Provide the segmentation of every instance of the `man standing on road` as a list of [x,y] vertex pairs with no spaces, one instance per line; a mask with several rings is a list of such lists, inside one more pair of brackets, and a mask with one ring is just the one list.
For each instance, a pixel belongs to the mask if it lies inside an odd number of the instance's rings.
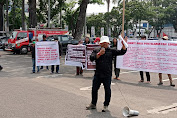
[[[86,107],[87,110],[96,109],[97,100],[98,96],[98,90],[100,87],[101,83],[103,83],[105,91],[105,99],[103,108],[102,112],[108,111],[108,107],[111,97],[111,89],[112,71],[112,64],[113,56],[122,55],[124,55],[125,54],[127,50],[124,44],[122,43],[123,46],[121,50],[114,49],[110,49],[109,46],[110,43],[109,38],[108,36],[102,36],[100,40],[100,44],[101,48],[97,49],[94,50],[90,56],[90,60],[93,61],[95,60],[96,62],[96,70],[95,72],[93,81],[92,86],[92,100],[90,104]],[[126,43],[127,41],[127,36],[125,39]]]
[[[141,79],[139,82],[144,82],[144,78],[143,71],[140,71],[140,75]],[[147,72],[146,71],[147,83],[150,83],[150,74],[151,73]],[[144,35],[142,35],[141,38],[141,40],[146,40],[146,36]]]
[[[175,84],[173,84],[173,80],[172,79],[171,74],[167,74],[169,78],[170,84],[170,86],[175,87]],[[162,78],[162,73],[159,73],[159,81],[158,85],[163,85]],[[162,39],[167,41],[168,39],[167,35],[166,37],[165,35]]]
[[[46,36],[47,35],[43,35],[43,40],[41,41],[47,41]],[[49,70],[48,66],[46,66],[46,69]],[[43,69],[43,67],[42,65],[40,69]]]
[[[60,41],[58,41],[58,37],[54,37],[54,42],[55,40],[58,44],[59,49],[58,47],[59,53],[59,57],[61,60],[61,49],[62,51]],[[59,72],[59,65],[56,65],[56,74],[60,73]],[[52,65],[51,68],[51,74],[55,73],[54,72],[54,65]]]
[[[35,63],[36,65],[35,58],[35,41],[33,41],[33,43],[31,47],[32,61],[33,68],[32,73],[35,73],[35,65],[36,67]],[[37,66],[37,72],[39,72],[39,66]]]

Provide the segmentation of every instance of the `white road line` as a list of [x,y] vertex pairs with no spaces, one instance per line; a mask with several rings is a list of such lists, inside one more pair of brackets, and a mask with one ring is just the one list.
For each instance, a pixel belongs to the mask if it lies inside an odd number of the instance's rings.
[[155,108],[151,110],[147,110],[148,113],[153,114],[158,114],[163,113],[161,114],[166,114],[172,111],[177,111],[177,103],[174,103],[174,104],[167,106],[163,106]]
[[122,72],[119,74],[124,74],[136,72],[140,72],[138,71],[129,71],[127,72]]
[[41,76],[35,77],[38,78],[49,78],[52,77],[50,78],[58,77],[60,75],[64,75],[62,74],[53,74],[51,75]]
[[[168,79],[164,79],[166,80],[162,80],[163,82],[168,81],[170,80]],[[176,80],[177,78],[172,78],[172,80]]]
[[[90,87],[85,87],[79,89],[82,91],[91,90],[92,86],[88,86]],[[111,83],[111,85],[115,85],[115,83]],[[101,84],[101,87],[103,87],[103,84]]]

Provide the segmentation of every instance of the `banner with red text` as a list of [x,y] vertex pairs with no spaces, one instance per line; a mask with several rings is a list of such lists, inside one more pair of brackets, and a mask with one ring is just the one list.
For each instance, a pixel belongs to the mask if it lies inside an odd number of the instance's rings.
[[65,65],[75,66],[82,67],[84,70],[86,67],[86,46],[84,45],[70,45],[70,44],[67,46],[67,50],[65,58]]
[[54,65],[58,65],[60,64],[59,55],[59,47],[58,42],[52,41],[48,42],[50,41],[46,41],[44,42],[36,42],[35,47],[36,64],[36,66],[45,66]]
[[129,46],[125,55],[123,56],[117,56],[117,63],[116,67],[119,68],[125,69],[142,71],[153,72],[162,73],[173,74],[177,74],[177,42],[175,41],[168,41],[160,40],[156,41],[152,40],[128,40],[128,44]]
[[95,48],[99,48],[100,46],[101,45],[91,44],[87,44],[86,47],[86,54],[87,60],[86,69],[89,70],[95,70],[96,68],[96,62],[95,61],[91,62],[90,60],[90,56],[93,51]]

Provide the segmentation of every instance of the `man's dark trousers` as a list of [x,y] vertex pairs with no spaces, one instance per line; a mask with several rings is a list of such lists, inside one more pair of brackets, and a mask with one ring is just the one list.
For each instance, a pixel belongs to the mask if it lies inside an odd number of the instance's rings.
[[96,105],[97,104],[98,94],[98,90],[100,87],[101,83],[103,83],[105,91],[105,97],[104,106],[108,106],[111,98],[111,78],[113,77],[101,77],[94,75],[93,83],[92,88],[92,104]]

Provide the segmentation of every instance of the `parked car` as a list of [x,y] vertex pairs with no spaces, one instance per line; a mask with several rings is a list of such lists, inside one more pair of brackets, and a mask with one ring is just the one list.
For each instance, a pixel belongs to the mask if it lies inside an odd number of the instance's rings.
[[3,49],[3,51],[8,44],[8,41],[9,37],[5,36],[1,36],[0,39],[0,49]]
[[47,38],[48,41],[52,41],[55,37],[58,37],[58,41],[60,41],[62,48],[62,52],[65,53],[67,48],[68,43],[69,44],[73,44],[74,45],[78,44],[78,40],[73,39],[70,35],[52,35],[48,37]]

